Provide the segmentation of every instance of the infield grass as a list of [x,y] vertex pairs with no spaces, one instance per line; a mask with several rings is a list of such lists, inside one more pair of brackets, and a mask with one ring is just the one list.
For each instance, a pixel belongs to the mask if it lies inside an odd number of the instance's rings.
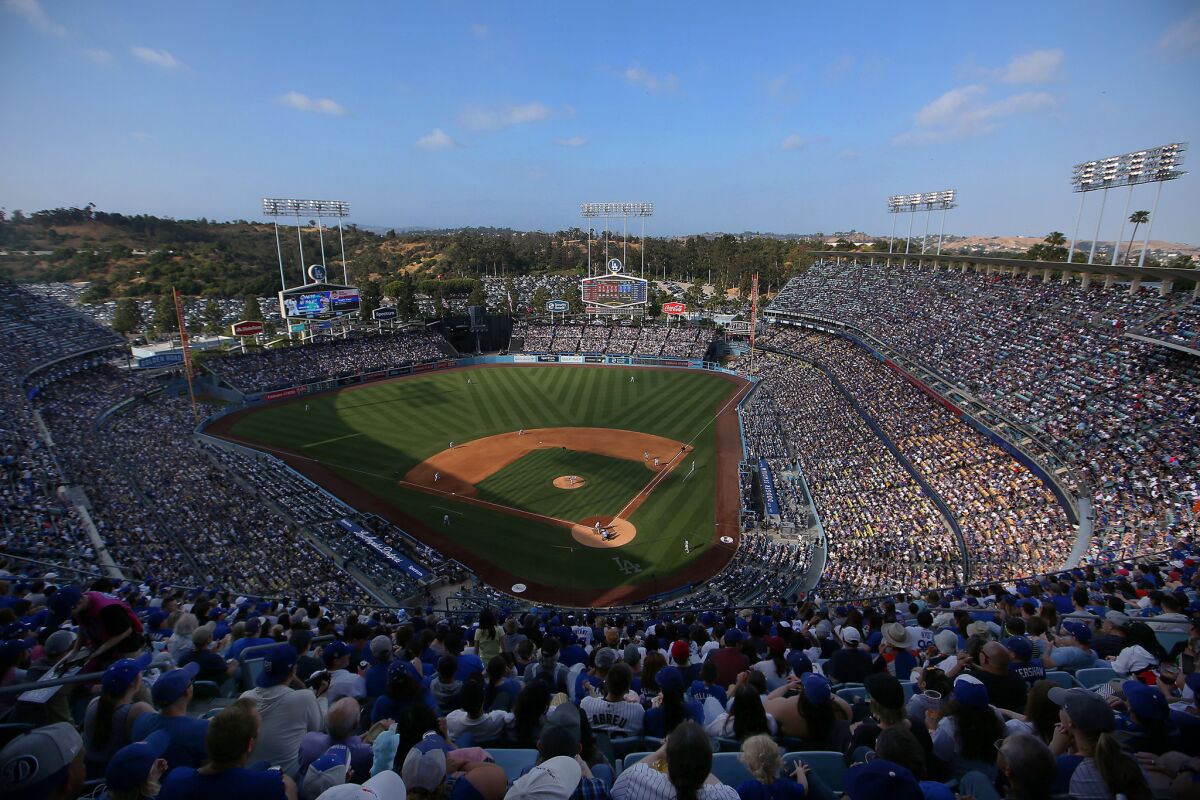
[[[712,546],[716,480],[714,415],[737,390],[736,385],[716,375],[690,370],[650,370],[616,367],[512,366],[433,373],[335,391],[257,409],[235,421],[228,434],[266,449],[281,448],[316,461],[434,530],[521,579],[569,588],[590,589],[661,581],[666,589],[669,575]],[[652,433],[694,445],[687,461],[666,477],[629,520],[638,528],[635,540],[616,550],[581,547],[565,529],[400,486],[397,482],[409,469],[449,446],[491,435],[541,427],[604,427]],[[586,453],[547,450],[530,453],[479,484],[479,498],[566,519],[616,513],[654,476],[643,464]],[[582,474],[590,484],[579,490],[558,490],[549,485],[554,476]],[[690,540],[691,555],[683,554],[683,539]]]

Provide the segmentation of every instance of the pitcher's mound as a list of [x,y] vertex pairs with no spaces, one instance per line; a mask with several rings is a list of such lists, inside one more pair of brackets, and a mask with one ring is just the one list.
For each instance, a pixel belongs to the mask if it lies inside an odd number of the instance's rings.
[[569,490],[582,488],[587,483],[586,479],[580,476],[560,476],[554,479],[552,483],[554,487],[561,489]]
[[[600,548],[618,548],[630,543],[636,537],[637,531],[635,526],[629,521],[619,517],[597,517],[586,517],[572,527],[572,536],[578,542],[589,547]],[[600,523],[602,529],[607,529],[610,534],[615,534],[614,538],[606,540],[598,533],[595,527],[596,522]]]

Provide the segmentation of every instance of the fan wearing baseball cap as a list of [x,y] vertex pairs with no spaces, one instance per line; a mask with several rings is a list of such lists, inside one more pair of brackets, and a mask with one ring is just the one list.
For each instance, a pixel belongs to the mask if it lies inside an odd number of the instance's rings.
[[1049,663],[1058,669],[1064,669],[1072,671],[1093,666],[1098,657],[1091,648],[1092,628],[1087,622],[1066,621],[1062,626],[1062,634],[1051,642],[1051,647],[1047,656]]
[[955,679],[951,698],[943,705],[937,726],[932,735],[933,751],[937,757],[951,766],[957,778],[969,770],[983,771],[989,778],[994,778],[996,753],[994,742],[1005,735],[1004,719],[989,703],[988,689],[977,677],[964,674]]
[[281,768],[286,775],[296,777],[299,770],[298,756],[300,744],[307,733],[322,730],[325,724],[327,704],[311,689],[295,689],[290,686],[298,659],[298,652],[289,644],[280,644],[267,651],[256,687],[242,694],[240,698],[254,702],[261,717],[261,733],[252,757],[252,761],[264,761]]
[[651,708],[646,711],[643,722],[645,735],[663,738],[681,722],[687,719],[703,724],[704,714],[702,704],[685,694],[686,685],[681,670],[673,665],[659,670],[655,677],[661,693],[652,700]]
[[187,767],[172,769],[162,784],[159,800],[196,800],[200,798],[213,798],[217,800],[298,800],[297,788],[293,779],[277,770],[250,770],[246,768],[260,734],[261,718],[253,701],[241,697],[213,718],[206,737],[207,761],[199,770]]
[[167,672],[156,680],[151,690],[152,699],[159,709],[158,714],[144,714],[137,719],[132,729],[132,740],[145,742],[152,733],[160,730],[166,733],[170,741],[163,755],[170,767],[200,767],[206,756],[205,741],[210,721],[187,716],[187,707],[192,695],[192,683],[199,670],[199,664],[192,663],[185,667]]
[[1148,798],[1151,794],[1144,775],[1136,760],[1122,751],[1114,732],[1116,723],[1114,711],[1103,697],[1086,689],[1054,687],[1048,694],[1049,699],[1060,707],[1060,722],[1050,743],[1051,750],[1057,756],[1071,753],[1083,757],[1069,778],[1069,790],[1072,797],[1087,800],[1094,798],[1110,798],[1122,793],[1131,798]]
[[7,800],[72,800],[77,797],[85,779],[84,747],[82,737],[70,723],[62,722],[37,728],[14,738],[0,752],[0,795]]
[[84,733],[87,751],[86,759],[89,779],[99,777],[103,774],[107,764],[116,751],[130,742],[133,726],[141,715],[153,712],[153,707],[147,702],[134,702],[134,697],[142,688],[142,675],[152,662],[152,654],[146,653],[136,659],[120,659],[107,668],[101,681],[101,694],[90,701],[85,714]]
[[168,765],[163,755],[171,740],[164,731],[157,731],[145,741],[129,744],[116,752],[108,764],[104,776],[108,792],[108,800],[140,800],[157,797],[161,787],[159,781],[167,771]]

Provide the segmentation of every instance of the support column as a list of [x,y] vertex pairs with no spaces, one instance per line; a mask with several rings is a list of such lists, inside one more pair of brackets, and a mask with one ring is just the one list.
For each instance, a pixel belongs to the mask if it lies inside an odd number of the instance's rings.
[[1092,279],[1092,274],[1088,272],[1080,272],[1081,284],[1081,288],[1085,289],[1089,287],[1091,283]]
[[1131,295],[1135,295],[1140,289],[1142,279],[1140,277],[1136,277],[1131,280],[1130,284],[1129,293]]
[[1052,278],[1052,271],[1048,268],[1044,268],[1042,272],[1042,277],[1043,283],[1049,283]]
[[1072,273],[1068,270],[1064,270],[1060,279],[1060,283],[1065,284],[1069,284],[1072,279]]
[[996,265],[991,264],[987,264],[986,275],[990,277],[993,273]]
[[968,268],[968,263],[964,262],[960,264],[960,273],[966,273]]
[[1115,282],[1115,276],[1112,274],[1106,274],[1104,281],[1104,289],[1111,289]]
[[1164,279],[1160,285],[1160,296],[1165,297],[1173,291],[1174,281],[1173,279]]

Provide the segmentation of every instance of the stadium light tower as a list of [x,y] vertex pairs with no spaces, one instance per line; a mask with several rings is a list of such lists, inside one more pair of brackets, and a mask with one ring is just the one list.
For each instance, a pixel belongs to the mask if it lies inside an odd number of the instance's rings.
[[1163,183],[1182,177],[1186,172],[1180,169],[1188,143],[1173,143],[1161,146],[1081,163],[1074,166],[1071,181],[1075,190],[1081,197],[1077,220],[1069,249],[1067,263],[1072,261],[1087,192],[1103,190],[1101,205],[1087,263],[1093,264],[1109,188],[1128,186],[1130,190],[1126,201],[1126,211],[1122,218],[1122,226],[1113,253],[1112,264],[1116,265],[1119,256],[1120,244],[1134,186],[1153,182],[1158,184],[1152,214],[1148,225],[1138,266],[1143,267],[1152,225],[1157,209]]
[[342,220],[350,214],[349,204],[344,201],[264,198],[262,202],[264,215],[272,217],[274,222],[281,279],[281,283],[286,290],[281,246],[278,228],[278,216],[295,217],[300,256],[301,284],[306,283],[303,244],[301,234],[301,214],[311,214],[317,218],[321,245],[321,266],[325,268],[325,255],[323,237],[323,217],[337,217],[344,283],[348,284],[348,269],[345,254],[343,228]]
[[[895,195],[888,198],[888,212],[892,214],[908,213],[913,214],[919,211],[927,211],[926,227],[922,242],[921,254],[925,254],[932,210],[942,210],[941,225],[936,253],[940,255],[944,237],[945,213],[956,206],[957,190],[949,189],[929,193],[902,195]],[[909,254],[914,217],[910,217],[909,233],[906,242],[905,254]],[[893,253],[893,243],[897,217],[893,217],[892,235],[889,239],[889,254]]]
[[605,261],[608,261],[608,225],[610,217],[621,216],[623,220],[622,264],[624,264],[627,251],[627,227],[628,217],[641,217],[641,277],[644,277],[645,265],[645,218],[653,216],[653,203],[580,203],[580,216],[589,220],[587,257],[588,269],[588,276],[592,277],[591,252],[591,219],[600,216],[605,217]]

